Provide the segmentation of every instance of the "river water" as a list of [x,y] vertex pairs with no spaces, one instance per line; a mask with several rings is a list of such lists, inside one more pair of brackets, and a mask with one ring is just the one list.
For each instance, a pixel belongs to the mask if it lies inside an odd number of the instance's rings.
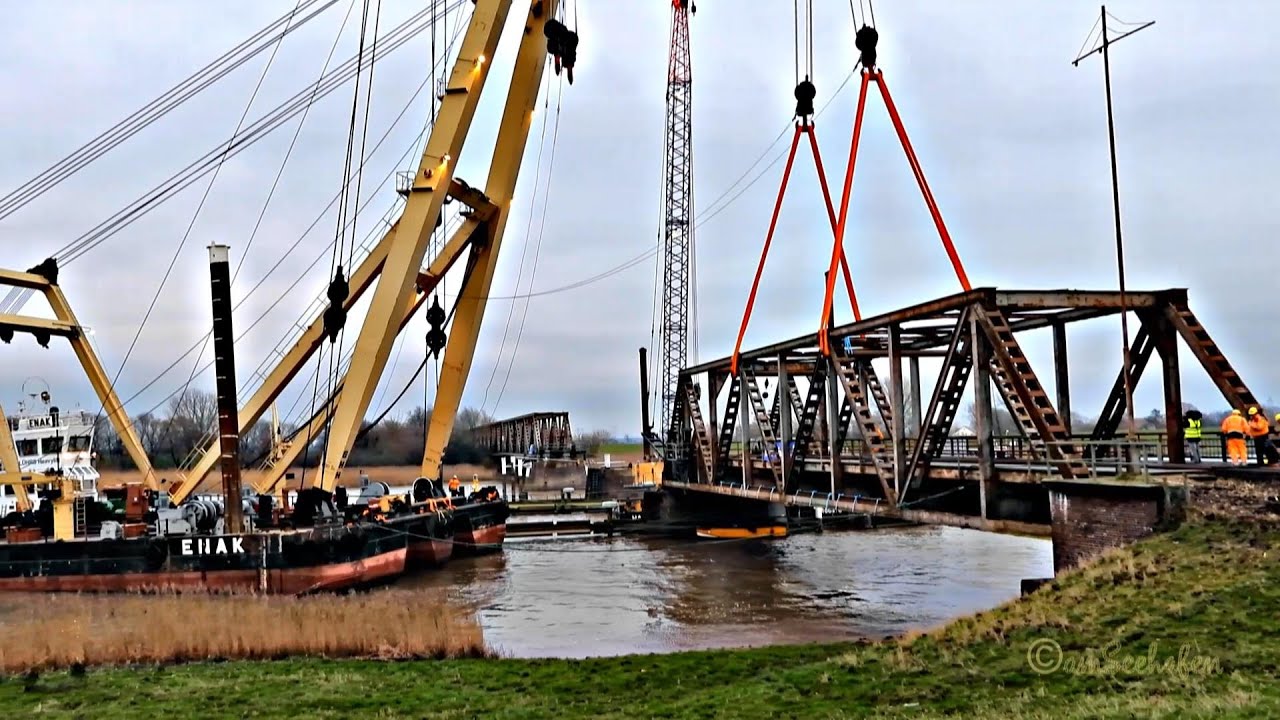
[[400,581],[404,586],[442,589],[451,602],[475,610],[490,648],[510,657],[579,657],[881,637],[935,626],[951,618],[989,609],[1018,596],[1021,578],[1052,576],[1052,549],[1049,540],[987,533],[946,527],[915,527],[798,535],[770,542],[702,541],[625,537],[508,543],[501,554],[456,560],[440,571],[421,574]]

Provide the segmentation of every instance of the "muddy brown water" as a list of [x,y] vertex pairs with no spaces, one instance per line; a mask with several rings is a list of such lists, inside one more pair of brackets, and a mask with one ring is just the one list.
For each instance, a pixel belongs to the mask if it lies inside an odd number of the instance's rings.
[[1021,578],[1052,576],[1052,547],[1048,540],[941,527],[916,527],[799,535],[775,541],[696,541],[626,537],[509,543],[502,554],[454,561],[443,570],[404,578],[398,586],[442,589],[451,602],[475,610],[491,648],[511,657],[580,657],[884,637],[937,626],[949,619],[989,609],[1018,596]]

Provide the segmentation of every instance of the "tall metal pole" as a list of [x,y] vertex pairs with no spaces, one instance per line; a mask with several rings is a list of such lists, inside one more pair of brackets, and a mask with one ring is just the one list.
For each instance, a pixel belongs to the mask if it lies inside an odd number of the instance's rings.
[[225,508],[225,530],[229,533],[240,533],[244,531],[242,509],[239,444],[238,400],[234,361],[234,335],[232,323],[232,308],[230,288],[229,249],[226,245],[212,244],[209,248],[213,325],[213,345],[215,357],[216,389],[221,456],[220,460]]
[[693,229],[692,145],[691,114],[691,61],[688,23],[690,13],[689,0],[673,0],[667,90],[667,120],[665,144],[665,196],[663,250],[664,264],[661,315],[661,406],[658,413],[660,431],[666,434],[666,448],[678,447],[676,432],[679,421],[674,411],[680,373],[688,360],[688,337],[689,303],[692,285]]
[[[1100,50],[1103,56],[1110,154],[1115,229],[1121,312],[1121,324],[1123,340],[1123,376],[1126,406],[1126,436],[1131,443],[1136,435],[1136,427],[1132,389],[1130,377],[1131,356],[1128,326],[1128,315],[1118,183],[1118,176],[1109,61],[1109,47],[1112,42],[1108,37],[1106,8],[1102,4],[1100,17],[1102,42],[1100,47],[1077,58],[1072,64],[1078,66],[1080,60]],[[1116,38],[1116,42],[1155,23],[1149,22]]]
[[1109,64],[1109,47],[1105,9],[1103,4],[1101,21],[1102,31],[1102,52],[1104,63],[1104,68],[1113,197],[1113,201],[1121,313],[1121,322],[1123,342],[1123,372],[1126,407],[1127,437],[1131,442],[1136,434],[1136,428],[1132,387],[1130,376],[1131,360],[1131,353],[1128,326],[1128,316],[1121,217],[1119,201],[1117,161]]
[[639,350],[641,403],[643,456],[646,461],[650,460],[652,455],[651,438],[652,429],[649,411],[649,398],[647,349],[642,347]]

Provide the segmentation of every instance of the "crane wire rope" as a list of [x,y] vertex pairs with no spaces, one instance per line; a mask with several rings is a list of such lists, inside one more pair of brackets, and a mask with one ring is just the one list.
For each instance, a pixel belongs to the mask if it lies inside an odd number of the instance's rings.
[[[550,74],[544,74],[545,81],[544,110],[542,114],[538,153],[535,165],[535,178],[530,200],[528,215],[516,280],[516,289],[519,290],[525,267],[525,262],[531,239],[534,219],[536,214],[538,193],[542,177],[543,169],[542,158],[546,147],[547,131],[550,115]],[[489,394],[501,366],[502,358],[515,312],[515,303],[512,303],[508,310],[498,354],[494,361],[494,365],[482,398],[481,409],[487,406]],[[462,300],[461,296],[456,302]]]
[[[180,240],[156,290],[119,367],[111,381],[112,388],[117,384],[159,299],[185,244],[216,181],[226,156],[224,155],[219,161],[201,199],[194,212],[186,230]],[[273,64],[283,40],[283,34],[273,49],[242,113],[232,136],[238,133],[254,102]],[[101,399],[96,417],[100,417],[106,405],[106,397]],[[295,11],[302,5],[300,0],[295,6]],[[120,407],[112,409],[113,413],[124,408]],[[179,397],[179,406],[183,398]]]
[[[342,255],[346,241],[346,221],[351,203],[352,157],[354,151],[361,82],[361,71],[365,50],[370,0],[364,0],[357,56],[357,71],[353,93],[341,187],[342,198],[339,205],[334,251],[331,260],[329,275],[336,282],[338,276],[342,274]],[[334,337],[330,335],[329,372],[326,380],[331,394],[338,383],[337,376],[340,369],[335,363],[335,358],[341,355],[345,342],[346,321],[340,325],[335,344]],[[334,404],[330,402],[325,423],[324,448],[321,457],[322,466],[326,464]],[[347,275],[353,271],[354,250],[356,239],[355,225],[356,220],[353,216],[350,246],[347,250]],[[376,63],[376,55],[371,54],[370,69],[371,77],[367,93],[371,92],[372,73]],[[336,299],[330,296],[331,303],[345,304],[346,298]],[[363,146],[360,151],[363,156]]]
[[[659,248],[652,247],[606,270],[576,281],[548,289],[508,295],[491,295],[485,296],[468,294],[452,295],[448,297],[474,299],[483,297],[488,301],[510,301],[562,293],[597,283],[627,270],[655,256],[660,252]],[[778,155],[738,192],[731,197],[721,209],[696,221],[693,228],[697,229],[712,219],[722,210],[735,201],[748,189],[756,184],[786,153],[784,152]],[[856,68],[846,78],[824,105],[815,115],[815,118],[821,115],[847,85],[849,80],[856,72]],[[747,175],[743,174],[735,184],[739,183]]]
[[[558,130],[563,92],[563,79],[560,79],[557,95],[556,115],[553,129],[546,184],[544,188],[543,205],[538,236],[535,246],[533,264],[530,276],[530,289],[535,279],[537,267],[540,255],[540,249],[545,225],[558,138]],[[521,341],[531,299],[526,299],[516,337],[515,344],[510,357],[503,383],[500,389],[491,415],[495,416],[505,392]]]
[[[257,292],[318,225],[339,200],[340,194],[336,194],[258,282],[233,306],[233,310],[238,308]],[[239,333],[236,340],[241,340],[271,313],[315,267],[334,244],[331,240],[316,256],[302,273],[246,328]],[[378,141],[365,157],[362,166],[368,163],[385,142],[432,79],[429,75],[422,82]],[[425,126],[371,193],[375,193],[393,177],[397,167],[406,162],[418,143],[426,134],[427,126]],[[122,404],[127,406],[166,375],[201,344],[199,341]],[[148,412],[153,412],[179,391],[175,390]],[[207,370],[214,364],[210,362],[201,367],[200,372]],[[398,205],[398,201],[392,205],[391,212]],[[309,320],[304,311],[303,321]],[[210,337],[211,333],[205,333],[205,338]],[[370,235],[377,230],[376,226]]]
[[[258,55],[287,35],[297,30],[339,1],[327,0],[324,5],[288,26],[277,35],[267,37],[281,25],[321,0],[302,0],[300,6],[282,16],[156,98],[0,198],[0,219],[7,217],[94,161],[120,145],[194,96]],[[263,42],[224,68],[218,68],[258,41]]]
[[[341,194],[335,194],[305,230],[297,237],[286,251],[245,295],[233,306],[233,310],[237,309],[255,294],[312,232],[339,200]],[[335,243],[331,240],[315,257],[303,272],[247,327],[238,334],[236,341],[241,340],[268,316],[310,273]],[[428,77],[422,82],[378,141],[365,157],[363,164],[367,164],[381,147],[432,79]],[[200,340],[122,404],[127,406],[166,375],[184,359],[198,348]],[[375,193],[393,177],[397,168],[407,160],[426,131],[425,126],[371,193]],[[207,370],[213,365],[212,361],[200,368],[200,372]],[[161,404],[178,392],[174,390]],[[160,405],[156,405],[148,412],[154,412]],[[211,331],[203,337],[209,338]],[[392,211],[398,202],[393,204]]]
[[[311,102],[309,102],[303,114],[286,154],[268,194],[267,199],[260,212],[252,232],[244,250],[241,254],[235,270],[232,276],[231,281],[233,284],[245,262],[266,212],[272,198],[291,154],[295,144],[312,106]],[[196,355],[191,371],[186,381],[178,394],[177,406],[180,406],[196,376],[200,370],[200,363],[213,332],[212,329],[199,342],[200,348]],[[321,71],[321,78],[325,74],[335,52],[339,41],[349,19],[351,10],[354,6],[354,0],[348,5],[348,10],[339,28]],[[172,393],[162,402],[167,402],[175,395]],[[206,198],[208,193],[208,189],[212,188],[213,181],[211,180],[209,187],[206,191]],[[239,306],[239,305],[233,305],[232,312]],[[165,440],[168,440],[168,432],[166,432]],[[258,84],[261,85],[261,78]],[[216,179],[216,172],[213,178]],[[314,102],[314,90],[313,92],[313,100]],[[265,71],[263,77],[265,79]],[[243,116],[241,120],[243,123]]]
[[[557,85],[557,101],[550,158],[548,163],[546,181],[543,185],[543,204],[538,236],[529,281],[531,291],[535,279],[550,192],[563,90],[563,78]],[[549,114],[550,86],[550,76],[545,76],[548,81],[544,103],[544,110],[534,189],[531,199],[529,215],[521,257],[520,268],[517,274],[516,287],[518,292],[530,238],[535,208],[537,207],[537,181],[542,172],[541,159],[546,143],[547,118]],[[506,387],[520,342],[531,298],[526,300],[518,332],[508,363],[501,389],[495,403],[492,415],[496,414],[502,396]],[[506,344],[510,322],[515,313],[515,302],[509,308],[507,324],[490,379],[485,391],[480,407],[483,412],[493,382],[502,363],[502,351]],[[575,3],[574,18],[574,31],[577,31],[577,12]],[[563,19],[567,19],[567,9],[562,6]]]
[[[309,101],[306,97],[311,88],[305,88],[259,119],[230,141],[211,150],[136,199],[110,217],[84,233],[54,253],[64,266],[76,260],[174,196],[213,168],[219,156],[225,153],[228,159],[238,154],[272,132],[307,106],[326,96],[349,80],[358,70],[354,56],[332,71],[317,83],[320,88]],[[389,32],[384,40],[383,56],[396,50],[425,30],[427,25],[421,22],[432,8],[428,8],[417,13]],[[467,0],[452,0],[452,7],[462,6]],[[433,0],[439,4],[447,0]]]
[[[658,251],[656,248],[651,248],[613,267],[591,276],[560,286],[548,289],[508,295],[487,295],[488,300],[510,301],[554,294],[570,291],[600,282],[630,269],[656,255]],[[712,208],[723,201],[723,206],[700,218],[695,224],[695,228],[701,227],[703,223],[708,222],[733,203],[748,189],[754,185],[780,159],[781,155],[776,156],[768,165],[740,190],[730,197],[729,193],[733,191],[761,161],[766,158],[771,150],[784,135],[790,124],[783,129],[783,130],[743,173],[720,194],[708,207]],[[304,232],[279,261],[273,267],[263,279],[240,300],[241,304],[252,295],[275,270],[279,268],[283,261],[299,244],[321,218],[317,217],[308,230]],[[821,115],[830,105],[841,92],[857,69],[849,73],[841,84],[814,117]],[[176,361],[164,371],[122,404],[123,405],[133,402],[144,392],[152,386],[176,365]],[[321,213],[321,217],[331,208],[338,199],[336,195]],[[269,311],[278,305],[281,300],[287,294],[287,290],[268,310]],[[264,313],[249,329],[253,329],[265,316]],[[311,268],[323,255],[323,251],[312,263]],[[184,357],[196,348],[192,347],[181,357]],[[383,184],[391,177],[391,173],[383,180]],[[426,82],[424,80],[424,85],[419,87],[419,93]],[[424,402],[424,409],[429,405]],[[291,289],[297,285],[296,280]],[[388,136],[384,133],[383,140]],[[469,295],[465,297],[480,297]],[[462,295],[451,297],[463,297]],[[852,0],[850,2],[852,11]],[[376,145],[374,151],[378,150]]]

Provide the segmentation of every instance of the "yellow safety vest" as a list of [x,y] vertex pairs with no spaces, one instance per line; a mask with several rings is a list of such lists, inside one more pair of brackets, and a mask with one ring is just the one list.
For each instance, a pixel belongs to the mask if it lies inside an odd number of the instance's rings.
[[1184,435],[1185,439],[1190,439],[1197,440],[1201,438],[1201,429],[1202,421],[1200,420],[1188,419],[1188,428],[1185,428]]

